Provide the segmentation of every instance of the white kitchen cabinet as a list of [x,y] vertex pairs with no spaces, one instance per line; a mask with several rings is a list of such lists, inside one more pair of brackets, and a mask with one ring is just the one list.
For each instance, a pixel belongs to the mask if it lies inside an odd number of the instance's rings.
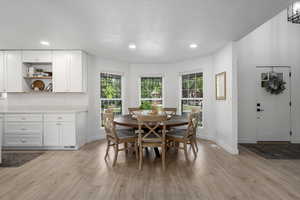
[[60,144],[60,128],[58,124],[59,123],[53,122],[45,122],[44,125],[44,145],[47,146],[59,146]]
[[73,122],[45,122],[44,127],[44,145],[47,146],[60,146],[65,147],[76,146],[76,136],[75,123]]
[[2,51],[0,54],[0,92],[23,92],[22,62],[21,53],[20,51]]
[[61,145],[59,146],[75,146],[76,144],[76,135],[75,122],[61,122],[59,123],[60,128],[61,140]]
[[42,146],[43,123],[42,122],[43,119],[41,114],[7,114],[4,118],[5,123],[4,128],[4,145],[8,147],[11,146],[20,147],[26,146],[26,147],[30,146],[33,147]]
[[67,73],[68,73],[67,69],[68,63],[68,55],[63,51],[56,51],[54,52],[53,53],[53,64],[52,68],[53,72],[53,91],[56,92],[67,92],[68,88]]
[[22,61],[25,63],[51,63],[52,61],[52,51],[44,50],[46,51],[35,51],[26,50],[22,51]]
[[87,62],[85,53],[81,51],[54,51],[53,54],[53,92],[86,92],[87,82],[86,84],[87,78]]
[[[15,148],[20,149],[24,148],[45,149],[77,149],[86,143],[87,126],[86,128],[87,120],[87,112],[81,111],[82,112],[67,113],[69,112],[47,113],[8,113],[3,115],[4,128],[0,130],[0,135],[3,129],[3,143],[5,148],[13,149]],[[0,115],[0,129],[1,127],[1,113]]]

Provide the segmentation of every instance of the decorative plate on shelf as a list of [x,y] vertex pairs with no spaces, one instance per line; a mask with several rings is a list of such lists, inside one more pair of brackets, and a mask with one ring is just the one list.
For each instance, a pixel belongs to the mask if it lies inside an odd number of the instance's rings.
[[36,90],[40,91],[43,91],[45,89],[45,85],[43,81],[39,80],[35,80],[32,84],[31,86],[33,90],[38,91]]

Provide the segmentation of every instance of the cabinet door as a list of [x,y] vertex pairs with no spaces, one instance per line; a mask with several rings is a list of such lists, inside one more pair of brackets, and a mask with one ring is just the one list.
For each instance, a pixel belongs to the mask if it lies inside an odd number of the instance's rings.
[[21,52],[19,51],[7,51],[6,53],[5,51],[4,57],[5,61],[4,61],[6,76],[5,75],[6,83],[6,92],[23,92],[23,88],[22,84],[23,80],[22,73],[22,65]]
[[75,146],[76,144],[76,133],[75,124],[71,122],[64,122],[60,124],[61,136],[61,145],[64,146]]
[[68,90],[67,70],[69,63],[68,55],[64,52],[66,51],[56,51],[54,52],[53,53],[53,91],[56,92],[67,92]]
[[0,52],[0,92],[5,92],[5,78],[4,80],[5,76],[4,59],[4,52]]
[[59,123],[53,122],[48,122],[44,123],[44,145],[47,146],[60,146],[60,127]]
[[23,62],[36,63],[51,63],[52,61],[52,52],[50,51],[23,51]]
[[82,52],[80,51],[70,51],[72,52],[68,52],[69,56],[68,77],[69,85],[69,92],[83,92],[83,73],[82,56]]

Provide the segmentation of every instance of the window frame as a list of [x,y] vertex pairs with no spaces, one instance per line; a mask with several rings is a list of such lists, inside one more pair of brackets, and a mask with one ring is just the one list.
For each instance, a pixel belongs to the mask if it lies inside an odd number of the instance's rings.
[[[198,100],[202,101],[202,126],[199,126],[199,128],[204,128],[204,104],[204,90],[205,86],[204,75],[204,71],[201,69],[197,70],[191,71],[180,72],[179,75],[179,106],[178,110],[180,115],[184,114],[183,113],[182,108],[182,101],[185,100]],[[202,89],[203,93],[203,97],[201,98],[183,98],[182,95],[182,76],[187,75],[193,74],[197,74],[198,73],[202,73],[203,83],[203,87]]]
[[[163,107],[165,102],[164,98],[165,94],[164,88],[165,90],[164,83],[165,85],[164,79],[165,79],[163,74],[147,74],[143,75],[140,75],[139,78],[138,86],[139,88],[139,106],[141,106],[141,102],[144,101],[154,100],[155,101],[159,101],[161,100],[162,101],[162,105]],[[141,82],[142,78],[161,78],[162,80],[162,97],[160,98],[142,98],[141,96],[142,92],[141,91],[142,87]]]
[[[99,91],[97,99],[99,98],[99,105],[100,111],[99,109],[100,121],[99,119],[100,124],[100,128],[102,129],[104,128],[101,123],[102,121],[102,101],[109,101],[120,100],[121,102],[121,113],[123,116],[125,107],[124,100],[125,91],[124,93],[125,86],[125,77],[123,72],[104,71],[101,71],[100,70],[98,78],[99,77],[98,81],[99,85]],[[121,98],[114,98],[110,99],[104,98],[101,97],[101,74],[104,73],[108,74],[121,76]]]

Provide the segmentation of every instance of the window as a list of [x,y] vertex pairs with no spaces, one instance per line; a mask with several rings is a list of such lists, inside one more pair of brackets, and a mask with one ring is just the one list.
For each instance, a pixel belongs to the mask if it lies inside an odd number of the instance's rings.
[[183,74],[181,78],[182,82],[181,83],[181,110],[182,114],[185,114],[189,112],[194,108],[200,110],[200,125],[202,128],[203,124],[203,118],[202,114],[203,102],[203,73],[198,72],[200,73]]
[[101,126],[103,126],[103,114],[105,110],[109,108],[112,109],[115,114],[121,114],[122,112],[122,91],[121,93],[122,87],[122,77],[123,76],[114,74],[106,73],[101,73],[100,76],[100,96],[101,112]]
[[163,100],[162,83],[163,82],[162,77],[141,77],[140,94],[140,105],[147,109],[148,108],[150,109],[152,105],[161,105],[163,104]]

